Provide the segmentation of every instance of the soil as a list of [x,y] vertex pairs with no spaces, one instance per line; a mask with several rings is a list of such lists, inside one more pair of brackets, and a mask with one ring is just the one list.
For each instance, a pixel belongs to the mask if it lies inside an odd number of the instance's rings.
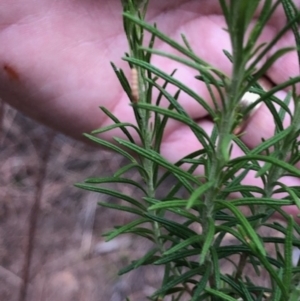
[[[121,157],[71,139],[38,124],[4,104],[0,143],[0,158],[1,162],[0,179],[0,300],[21,301],[69,301],[124,300],[128,296],[133,300],[142,300],[154,291],[160,279],[160,271],[148,269],[147,273],[142,269],[118,278],[118,270],[128,264],[148,248],[146,241],[128,236],[124,236],[105,244],[101,234],[118,225],[131,220],[132,216],[97,206],[97,201],[117,202],[117,200],[75,188],[74,183],[81,182],[86,178],[92,176],[109,176],[123,164]],[[131,188],[123,187],[129,195],[136,193]]]
[[[162,275],[160,268],[145,268],[136,270],[122,277],[118,277],[118,270],[143,254],[151,246],[145,240],[130,236],[123,236],[105,244],[101,234],[116,226],[132,220],[131,215],[96,206],[98,201],[117,202],[117,200],[78,189],[72,185],[91,176],[112,175],[122,164],[122,159],[118,156],[73,140],[38,124],[6,105],[2,105],[3,116],[1,128],[0,147],[0,186],[0,300],[25,301],[122,301],[129,297],[131,301],[145,300],[159,285]],[[129,187],[117,187],[130,195],[138,193]],[[132,174],[132,179],[137,179],[137,174]],[[225,268],[231,269],[224,263]]]

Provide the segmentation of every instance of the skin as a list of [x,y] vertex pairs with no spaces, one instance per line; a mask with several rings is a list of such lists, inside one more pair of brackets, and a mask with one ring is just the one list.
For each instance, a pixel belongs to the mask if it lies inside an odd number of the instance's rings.
[[[101,111],[97,109],[100,105],[106,107],[122,121],[133,122],[134,118],[128,98],[123,91],[110,65],[111,60],[130,77],[128,65],[120,59],[128,49],[127,42],[123,31],[121,14],[122,8],[119,0],[64,0],[60,1],[44,0],[17,0],[13,1],[3,0],[0,5],[0,97],[11,105],[31,117],[43,123],[78,139],[82,138],[82,134],[111,123]],[[217,1],[213,0],[196,0],[177,0],[171,1],[151,0],[148,12],[148,21],[152,23],[156,22],[160,30],[180,42],[180,33],[185,33],[195,53],[230,76],[231,65],[222,52],[222,48],[230,51],[230,42],[227,33],[223,30],[226,26]],[[173,162],[201,147],[191,131],[184,125],[172,120],[167,126],[161,150],[164,157]],[[251,149],[264,139],[271,137],[274,131],[274,122],[266,107],[262,105],[248,123],[242,139]],[[195,72],[181,65],[161,57],[153,57],[153,64],[170,74],[175,68],[179,68],[176,76],[210,103],[208,92],[202,83],[194,79]],[[296,52],[290,52],[276,62],[268,71],[266,75],[275,85],[299,74]],[[195,120],[209,133],[212,129],[213,125],[202,108],[187,96],[182,94],[179,101],[191,117]],[[285,18],[282,10],[278,9],[261,36],[261,42],[270,40],[285,25]],[[294,38],[289,32],[276,44],[270,55],[280,48],[294,45]],[[299,179],[287,178],[283,181],[288,185],[299,185]],[[118,131],[101,136],[109,141],[114,136],[122,136]],[[245,183],[260,185],[258,180],[249,175]],[[156,49],[173,51],[168,47],[157,41]],[[234,157],[243,154],[235,145],[233,152]],[[299,212],[292,206],[288,211],[295,216]],[[282,91],[276,96],[285,98],[286,92]],[[295,4],[300,7],[300,0],[295,0]]]

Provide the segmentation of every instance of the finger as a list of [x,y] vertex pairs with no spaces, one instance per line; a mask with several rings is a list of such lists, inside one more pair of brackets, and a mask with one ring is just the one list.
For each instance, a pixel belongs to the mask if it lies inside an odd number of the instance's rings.
[[[268,107],[263,103],[247,121],[243,131],[244,132],[241,137],[243,141],[249,148],[253,148],[260,144],[264,140],[266,140],[270,138],[274,135],[276,126],[274,118]],[[285,117],[283,121],[283,128],[286,128],[290,125],[291,119],[289,114],[285,114]],[[287,97],[287,92],[283,91],[279,91],[275,95],[278,99],[283,100]],[[289,106],[290,111],[293,112],[294,110],[294,105],[292,100]],[[280,109],[279,104],[273,103],[278,113]]]

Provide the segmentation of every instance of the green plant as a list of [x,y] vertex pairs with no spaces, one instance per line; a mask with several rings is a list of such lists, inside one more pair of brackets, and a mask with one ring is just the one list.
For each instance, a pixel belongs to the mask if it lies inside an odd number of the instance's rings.
[[[294,165],[299,161],[300,104],[295,87],[300,77],[292,78],[267,92],[263,90],[258,81],[276,60],[288,52],[291,48],[280,49],[272,55],[258,68],[258,64],[270,49],[289,29],[293,30],[297,47],[300,40],[297,27],[300,15],[291,0],[273,1],[269,0],[261,1],[220,0],[232,46],[232,54],[224,49],[224,54],[232,63],[232,75],[229,77],[197,56],[191,48],[186,37],[182,35],[182,43],[174,41],[145,20],[148,1],[122,0],[125,33],[128,39],[129,51],[124,58],[133,70],[134,86],[130,85],[123,71],[112,65],[119,80],[130,100],[136,119],[136,124],[123,123],[105,109],[101,108],[114,124],[85,135],[91,140],[124,156],[129,162],[108,178],[90,178],[77,187],[113,196],[122,200],[121,204],[100,203],[101,206],[132,213],[137,217],[132,222],[119,226],[105,235],[108,241],[123,233],[131,233],[153,241],[153,248],[119,272],[123,274],[144,265],[163,265],[165,270],[162,286],[149,298],[153,300],[164,300],[170,295],[174,301],[188,295],[189,300],[300,300],[299,279],[300,268],[292,266],[292,248],[300,246],[295,234],[300,234],[300,227],[284,210],[284,206],[293,205],[300,207],[298,187],[288,187],[281,182],[282,177],[289,175],[299,178],[300,172]],[[171,118],[187,125],[203,147],[172,165],[160,155],[160,148],[165,128]],[[276,125],[273,137],[262,142],[251,150],[233,132],[244,117],[260,102],[264,102],[272,114]],[[197,78],[205,83],[215,106],[211,108],[204,99],[174,77],[175,71],[169,75],[151,64],[151,58],[153,54],[177,61],[197,71]],[[215,123],[212,133],[208,134],[195,122],[188,115],[177,100],[181,92],[188,94],[208,113]],[[264,27],[276,9],[282,4],[287,17],[287,23],[269,44],[258,44],[258,39]],[[105,187],[110,181],[135,186],[145,195],[142,200]],[[260,268],[266,271],[270,280],[270,286],[257,286],[244,272],[246,264],[251,264],[260,278]],[[128,139],[115,138],[115,144],[100,139],[97,135],[118,127]],[[229,258],[235,254],[239,258],[232,275],[225,274],[220,268],[220,260]],[[156,192],[170,175],[175,175],[176,183],[158,200]],[[247,91],[259,94],[259,99],[249,106],[241,109],[240,100]],[[259,187],[241,184],[250,171],[255,171],[257,177],[261,178],[263,186]],[[159,51],[153,48],[156,38],[177,50],[181,55],[176,55]],[[263,226],[282,232],[283,238],[260,236],[259,231]],[[232,143],[239,145],[244,154],[237,158],[231,159]],[[138,183],[126,177],[127,173],[134,169],[139,173],[143,183]],[[286,87],[290,87],[290,92],[283,102],[273,94]],[[230,247],[223,244],[224,236],[229,233],[237,240]],[[271,243],[277,251],[274,258],[265,252],[265,243]],[[276,211],[286,223],[286,227],[269,219]],[[250,29],[250,22],[260,3],[262,6],[254,26]],[[286,114],[290,115],[292,121],[288,128],[284,128],[283,121]],[[183,187],[188,195],[187,199],[179,198],[177,193]],[[173,96],[167,91],[170,84],[177,87],[177,91]],[[144,46],[144,36],[147,31],[151,36],[148,45]],[[282,199],[277,199],[272,196],[281,191],[287,195]],[[205,173],[200,177],[194,172],[200,165]],[[239,192],[242,197],[235,199],[229,198],[232,192]],[[163,98],[169,102],[168,108],[161,107],[160,103]],[[192,228],[192,224],[198,224],[203,229],[199,233]],[[239,207],[248,207],[250,214],[244,215]],[[294,101],[294,113],[289,110],[288,103]],[[136,132],[139,142],[134,138],[128,128]],[[153,101],[154,90],[158,91],[158,97]],[[221,106],[215,99],[221,98]],[[181,168],[184,163],[188,168]],[[276,111],[275,105],[281,109]]]

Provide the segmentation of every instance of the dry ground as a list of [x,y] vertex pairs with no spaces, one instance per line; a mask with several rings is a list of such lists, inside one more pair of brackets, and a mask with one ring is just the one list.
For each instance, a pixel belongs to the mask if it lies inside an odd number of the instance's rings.
[[[96,201],[103,200],[113,202],[117,201],[99,195],[79,190],[72,185],[90,176],[109,175],[123,163],[120,157],[97,149],[75,141],[38,124],[5,105],[3,111],[0,144],[0,186],[0,300],[21,301],[65,301],[98,301],[105,300],[120,301],[129,295],[135,300],[143,300],[145,295],[151,294],[159,278],[159,272],[148,270],[146,274],[142,269],[120,279],[117,275],[118,270],[147,249],[146,242],[129,237],[123,237],[105,245],[101,234],[117,224],[122,224],[131,218],[130,216],[98,207]],[[126,186],[126,193],[133,194]]]

